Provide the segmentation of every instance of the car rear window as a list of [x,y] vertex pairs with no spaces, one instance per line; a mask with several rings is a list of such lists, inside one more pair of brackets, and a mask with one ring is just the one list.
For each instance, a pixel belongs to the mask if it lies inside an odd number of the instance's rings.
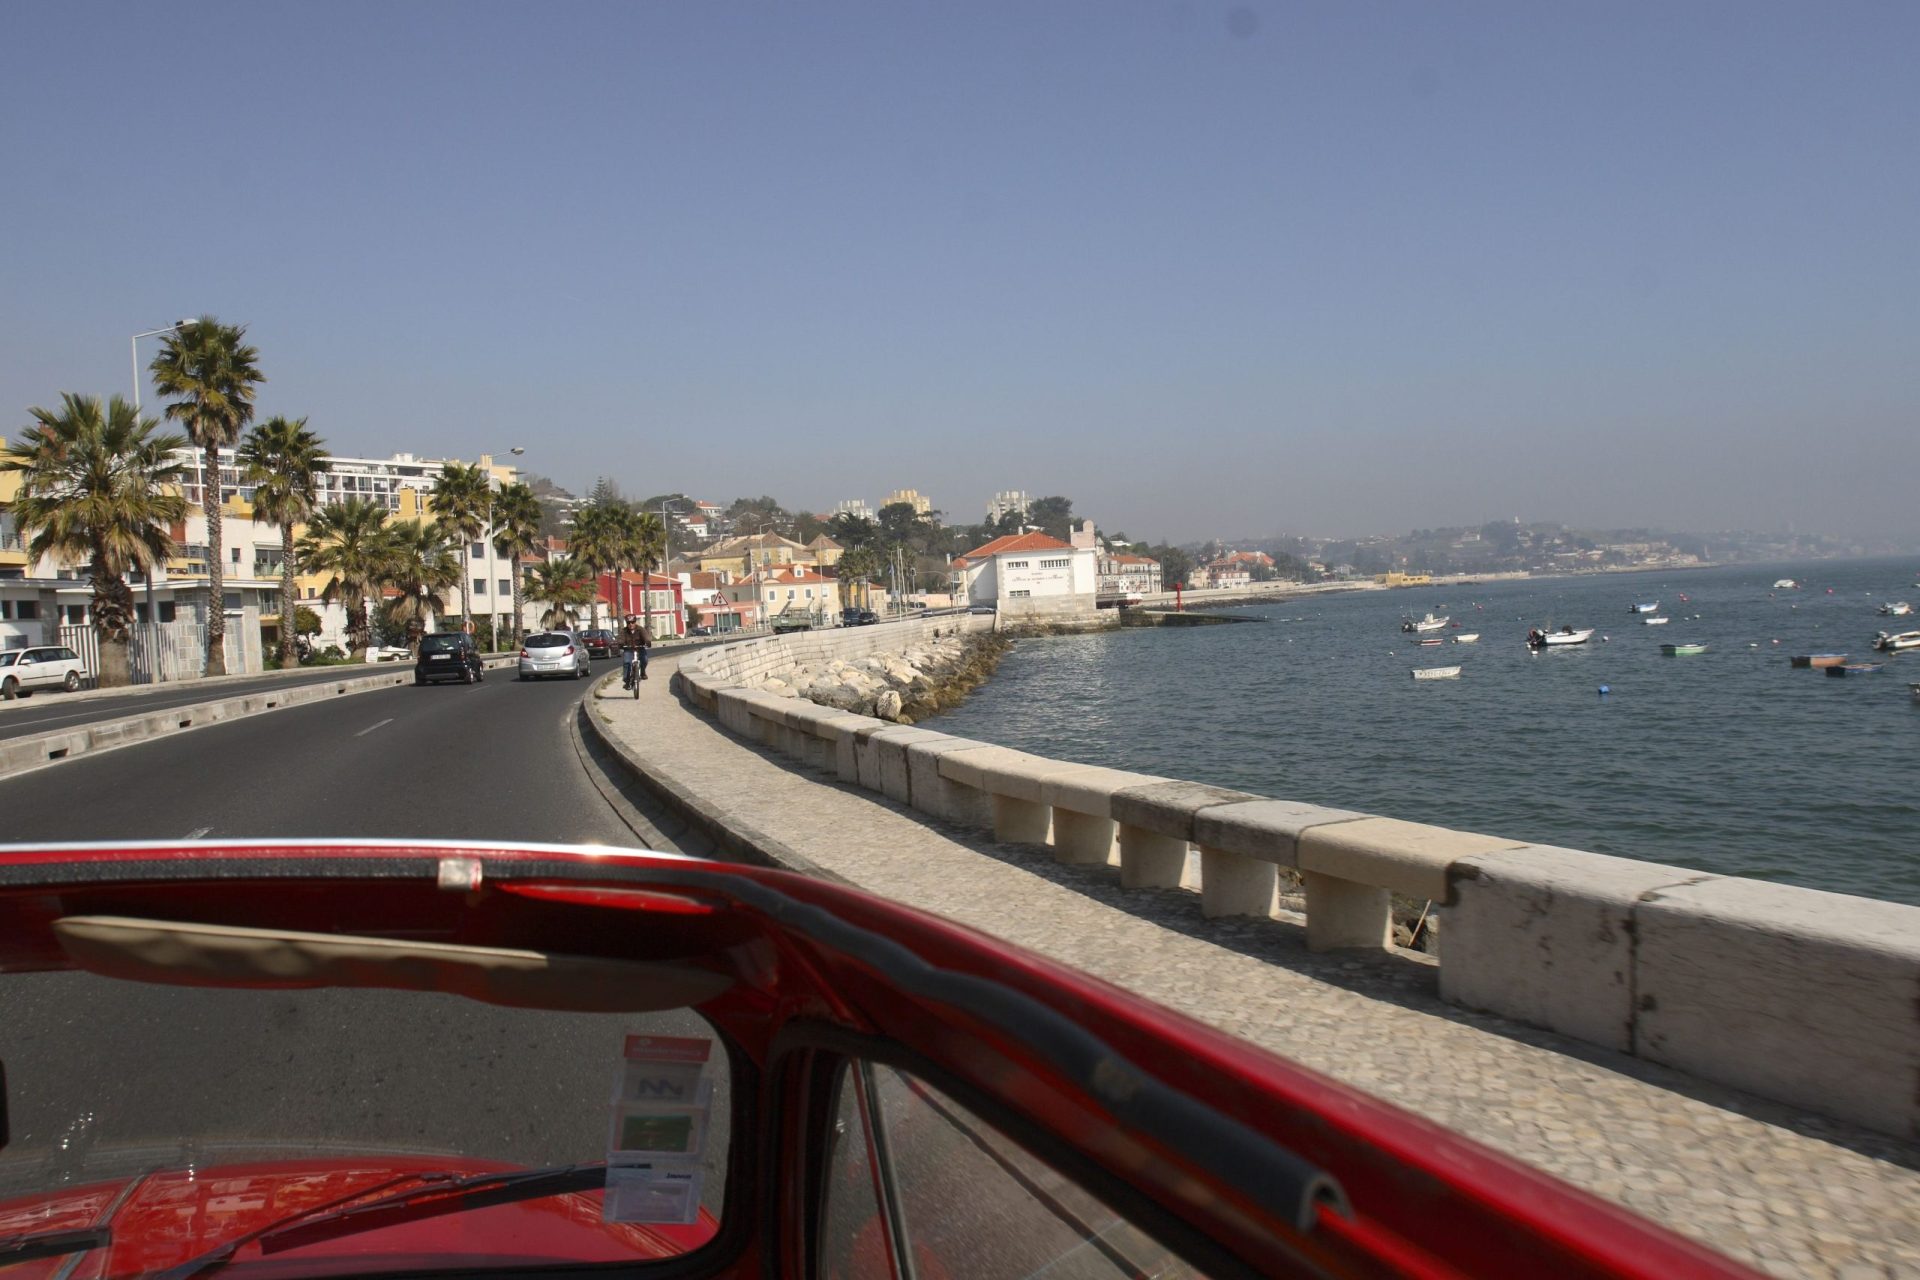
[[455,635],[428,635],[421,640],[420,651],[427,654],[450,652],[460,649],[462,637]]
[[572,643],[571,638],[565,634],[555,633],[542,633],[533,635],[527,637],[524,643],[526,647],[560,647]]

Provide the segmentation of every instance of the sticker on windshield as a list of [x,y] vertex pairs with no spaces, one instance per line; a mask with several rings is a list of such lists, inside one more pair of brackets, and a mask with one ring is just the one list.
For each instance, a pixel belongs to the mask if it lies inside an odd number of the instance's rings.
[[713,1043],[710,1039],[635,1035],[624,1037],[618,1080],[611,1100],[607,1156],[607,1185],[602,1214],[607,1222],[693,1223],[698,1213],[704,1173],[702,1162],[714,1087],[708,1075]]
[[634,1165],[608,1168],[603,1217],[606,1222],[693,1224],[698,1218],[704,1174],[699,1166],[675,1167],[651,1165]]

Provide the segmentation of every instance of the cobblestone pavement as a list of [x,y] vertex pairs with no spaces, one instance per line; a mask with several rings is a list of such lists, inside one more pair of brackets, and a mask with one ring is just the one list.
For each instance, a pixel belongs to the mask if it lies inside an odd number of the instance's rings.
[[1431,968],[1414,959],[1315,955],[1306,951],[1300,921],[1205,922],[1195,893],[1119,890],[1117,868],[1070,868],[1030,850],[1003,847],[929,823],[903,808],[749,745],[686,707],[669,692],[670,662],[660,662],[641,699],[591,699],[588,706],[631,761],[668,786],[715,801],[734,820],[773,837],[821,868],[872,891],[979,928],[1101,977],[1428,1118],[1777,1275],[1839,1277],[1920,1276],[1920,1148],[1547,1033],[1443,1004]]

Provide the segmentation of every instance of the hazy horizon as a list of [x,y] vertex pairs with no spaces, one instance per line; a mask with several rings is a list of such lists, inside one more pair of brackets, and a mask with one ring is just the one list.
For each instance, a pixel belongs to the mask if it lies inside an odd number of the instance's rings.
[[955,522],[976,522],[995,490],[1066,495],[1104,527],[1158,542],[1292,530],[1349,538],[1514,517],[1601,528],[1746,529],[1920,541],[1920,361],[1915,358],[1920,196],[1920,7],[1891,4],[1487,5],[1063,3],[715,5],[35,5],[9,11],[0,131],[14,180],[1,281],[13,339],[0,349],[0,423],[9,439],[60,392],[128,393],[130,334],[204,312],[248,325],[267,376],[260,413],[306,415],[335,452],[470,456],[525,445],[524,466],[579,492],[605,473],[633,495],[678,489],[718,500],[763,493],[809,510],[912,486]]

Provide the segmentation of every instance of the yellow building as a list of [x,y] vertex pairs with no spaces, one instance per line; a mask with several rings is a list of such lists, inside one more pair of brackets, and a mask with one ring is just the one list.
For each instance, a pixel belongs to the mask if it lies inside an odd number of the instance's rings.
[[1391,587],[1422,586],[1431,584],[1431,574],[1414,574],[1399,572],[1389,572],[1375,576],[1376,584]]
[[907,488],[895,490],[884,498],[882,506],[904,503],[912,507],[916,515],[925,516],[931,511],[931,501],[914,489]]
[[737,536],[725,539],[698,553],[698,564],[700,572],[724,572],[737,580],[751,572],[779,566],[816,563],[815,555],[809,547],[771,532]]

